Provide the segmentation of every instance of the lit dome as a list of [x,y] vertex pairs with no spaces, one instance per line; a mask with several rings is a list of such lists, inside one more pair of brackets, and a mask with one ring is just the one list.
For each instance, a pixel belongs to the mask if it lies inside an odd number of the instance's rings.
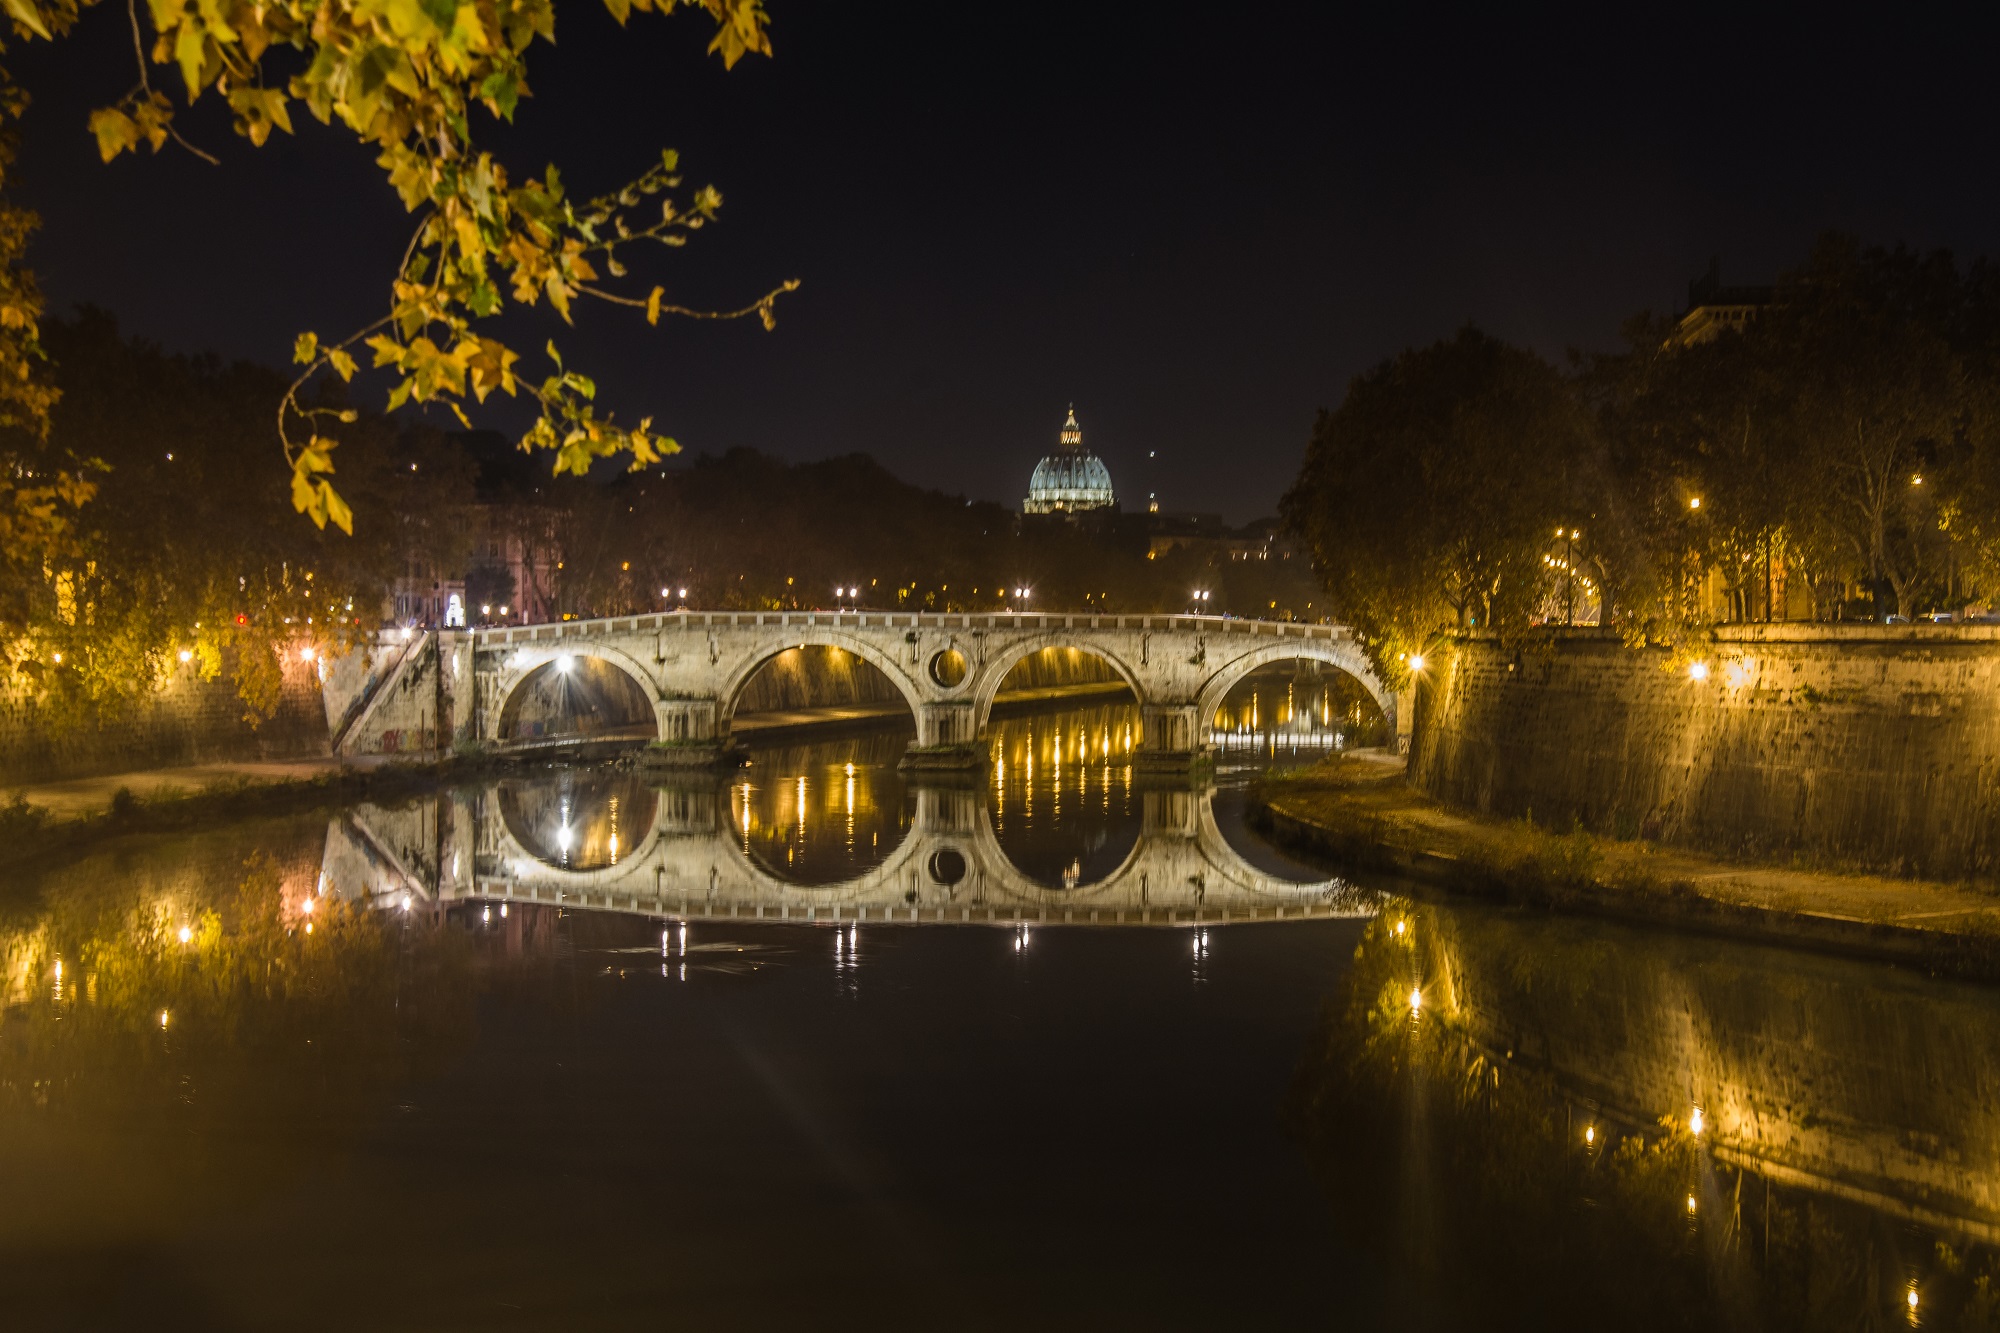
[[1044,457],[1034,469],[1024,511],[1031,514],[1078,511],[1114,507],[1116,500],[1108,469],[1102,460],[1083,446],[1082,434],[1072,408],[1061,430],[1058,449]]

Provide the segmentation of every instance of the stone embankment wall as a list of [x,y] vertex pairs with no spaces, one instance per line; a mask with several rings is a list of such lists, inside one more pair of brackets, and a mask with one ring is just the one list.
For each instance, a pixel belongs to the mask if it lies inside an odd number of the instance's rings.
[[1726,627],[1703,652],[1704,680],[1655,650],[1631,649],[1601,631],[1572,631],[1508,651],[1492,640],[1471,639],[1435,657],[1436,668],[1420,690],[1410,769],[1412,783],[1445,803],[1564,828],[1573,824],[1620,837],[1643,836],[1710,850],[1762,854],[1789,852],[1936,877],[1990,876],[2000,869],[2000,629],[1986,627],[1761,625]]
[[289,660],[284,664],[284,690],[275,715],[255,724],[246,719],[247,709],[227,677],[203,682],[185,667],[161,691],[120,708],[105,708],[78,715],[52,710],[26,692],[0,695],[0,786],[53,781],[149,768],[233,760],[287,758],[328,753],[328,731],[320,699],[318,663]]
[[[857,656],[838,647],[814,647],[784,651],[764,666],[745,686],[735,714],[858,704],[903,703],[901,694],[881,671]],[[1050,649],[1032,654],[1015,667],[1003,683],[1001,691],[1106,682],[1119,678],[1100,658],[1079,649]]]

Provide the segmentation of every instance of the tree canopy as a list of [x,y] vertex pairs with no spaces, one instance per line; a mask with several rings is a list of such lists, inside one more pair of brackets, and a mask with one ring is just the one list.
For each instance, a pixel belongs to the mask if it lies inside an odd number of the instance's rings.
[[1719,620],[1919,614],[1989,606],[2000,585],[2000,271],[1983,261],[1964,269],[1947,254],[1867,247],[1829,235],[1736,322],[1692,336],[1680,320],[1641,315],[1626,324],[1624,351],[1575,359],[1569,373],[1475,331],[1401,355],[1354,381],[1339,408],[1321,414],[1284,514],[1310,546],[1335,614],[1356,624],[1391,680],[1404,656],[1445,634],[1470,628],[1508,633],[1546,622],[1615,625],[1634,638],[1683,643]]
[[1468,327],[1452,339],[1404,353],[1354,381],[1340,409],[1320,414],[1300,476],[1282,502],[1285,519],[1307,540],[1335,608],[1361,631],[1384,679],[1403,679],[1406,659],[1444,628],[1486,628],[1525,620],[1544,593],[1548,572],[1542,561],[1553,525],[1575,522],[1580,478],[1592,439],[1589,418],[1561,372],[1540,358]]

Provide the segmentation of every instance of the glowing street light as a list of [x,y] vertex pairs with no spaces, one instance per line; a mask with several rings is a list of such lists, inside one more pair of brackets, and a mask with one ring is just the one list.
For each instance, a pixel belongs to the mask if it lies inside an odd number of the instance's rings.
[[1701,497],[1691,497],[1689,501],[1689,508],[1691,511],[1700,509],[1701,505]]
[[1420,653],[1410,654],[1407,660],[1409,668],[1413,673],[1421,673],[1425,668],[1425,657]]
[[562,673],[567,673],[571,671],[574,665],[574,658],[568,653],[557,656],[555,664],[558,671]]
[[1705,1124],[1705,1120],[1702,1110],[1698,1105],[1691,1109],[1689,1121],[1690,1134],[1697,1138],[1702,1134]]
[[1421,988],[1413,988],[1409,994],[1409,1004],[1413,1014],[1420,1011],[1422,1004]]
[[193,932],[191,928],[184,925],[178,930],[178,940],[184,945],[190,943],[193,937]]
[[1688,669],[1689,678],[1697,682],[1705,681],[1709,674],[1709,666],[1704,662],[1698,661],[1691,664]]
[[178,654],[178,660],[184,664],[191,662],[193,657],[193,651],[186,649],[181,649]]

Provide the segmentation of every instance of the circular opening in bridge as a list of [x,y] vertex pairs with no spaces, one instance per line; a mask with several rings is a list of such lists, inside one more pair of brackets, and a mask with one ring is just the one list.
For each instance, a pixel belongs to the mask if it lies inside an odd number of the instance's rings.
[[533,670],[517,685],[502,709],[498,735],[501,741],[521,745],[654,739],[658,724],[647,691],[621,668],[604,659],[567,654]]
[[[525,852],[547,865],[567,871],[599,870],[616,865],[636,854],[653,832],[659,812],[659,794],[636,774],[589,769],[562,769],[545,775],[502,781],[496,792],[498,809],[507,831]],[[716,821],[713,793],[701,793],[707,798],[706,822],[711,832]]]
[[965,876],[968,867],[964,857],[958,850],[946,848],[934,853],[929,859],[927,870],[933,882],[947,887],[957,885]]
[[1333,665],[1309,659],[1293,659],[1258,667],[1230,689],[1211,721],[1210,742],[1221,757],[1280,765],[1310,761],[1333,751],[1384,746],[1389,740],[1384,714],[1367,689],[1355,677]]
[[946,649],[933,655],[929,662],[928,673],[934,682],[945,688],[955,688],[966,679],[968,668],[965,657],[955,649]]

